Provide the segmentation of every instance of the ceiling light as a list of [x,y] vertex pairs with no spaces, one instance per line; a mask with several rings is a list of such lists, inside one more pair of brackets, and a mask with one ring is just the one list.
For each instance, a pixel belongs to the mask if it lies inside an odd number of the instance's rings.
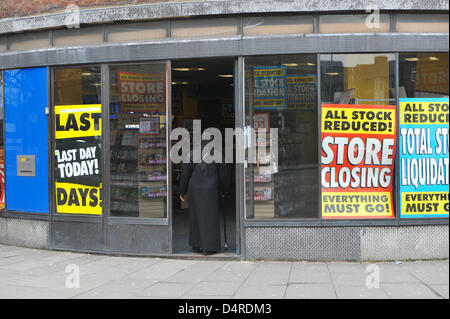
[[430,56],[428,59],[431,61],[437,61],[440,59],[438,57]]
[[311,66],[316,66],[316,64],[309,62],[307,62],[306,65]]
[[172,82],[172,85],[185,85],[189,84],[189,82]]
[[200,68],[196,68],[195,70],[200,71],[204,71],[207,69],[203,68],[199,67]]
[[220,74],[222,75],[218,75],[218,77],[225,78],[233,78],[233,75],[231,74]]
[[80,74],[83,76],[91,76],[94,74],[90,72],[84,72]]
[[186,72],[192,70],[189,68],[173,68],[173,70],[177,71]]
[[281,65],[284,65],[282,66],[292,67],[296,67],[299,65],[296,63],[285,63]]
[[340,74],[337,72],[327,72],[326,75],[335,76]]
[[409,58],[405,58],[406,61],[410,62],[414,62],[419,61],[419,58],[415,57],[411,57]]

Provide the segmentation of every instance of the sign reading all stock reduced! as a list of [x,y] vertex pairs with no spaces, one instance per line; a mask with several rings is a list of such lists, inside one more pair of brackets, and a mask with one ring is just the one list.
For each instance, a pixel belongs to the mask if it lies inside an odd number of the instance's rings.
[[56,195],[56,213],[102,215],[102,210],[101,187],[102,189],[101,160],[101,104],[95,105],[81,105],[55,106],[55,143],[56,177],[55,187]]
[[449,214],[449,99],[435,98],[413,98],[411,99],[400,99],[400,124],[399,128],[400,160],[400,184],[401,218],[417,218],[444,217],[448,218]]
[[322,219],[382,218],[394,218],[393,201],[393,170],[395,154],[396,136],[396,107],[388,105],[383,106],[369,105],[323,105],[322,106],[321,133],[321,161]]

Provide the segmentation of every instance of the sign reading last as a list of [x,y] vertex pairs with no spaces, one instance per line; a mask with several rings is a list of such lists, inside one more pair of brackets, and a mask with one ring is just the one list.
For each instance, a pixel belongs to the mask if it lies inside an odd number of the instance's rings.
[[101,136],[101,104],[97,105],[81,105],[59,106],[55,106],[55,139],[75,138],[93,136]]

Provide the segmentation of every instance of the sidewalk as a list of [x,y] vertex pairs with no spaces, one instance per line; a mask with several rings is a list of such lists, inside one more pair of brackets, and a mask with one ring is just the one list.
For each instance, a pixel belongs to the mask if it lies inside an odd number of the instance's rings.
[[[0,245],[0,298],[181,298],[185,299],[198,298],[250,299],[255,298],[341,298],[449,298],[449,261],[423,261],[396,263],[358,263],[336,262],[319,263],[313,262],[267,262],[186,260],[151,258],[115,257],[31,249]],[[79,288],[66,288],[66,281],[70,286],[76,284],[76,269],[79,269]],[[366,282],[371,286],[376,288],[368,288]]]

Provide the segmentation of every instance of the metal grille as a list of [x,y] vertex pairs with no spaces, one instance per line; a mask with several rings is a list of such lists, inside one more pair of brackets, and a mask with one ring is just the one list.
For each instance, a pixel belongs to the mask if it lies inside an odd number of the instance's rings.
[[393,227],[338,227],[316,228],[293,228],[287,227],[281,228],[269,227],[265,228],[253,227],[246,229],[246,259],[315,260],[395,260],[418,259],[434,259],[449,258],[449,230],[447,225],[443,226],[415,226]]
[[247,254],[246,259],[261,259],[302,260],[360,260],[360,252],[359,227],[332,228],[330,227],[314,228],[277,228],[273,227],[267,228],[246,228],[246,248]]
[[3,243],[16,246],[20,246],[34,248],[48,248],[48,242],[49,226],[48,221],[33,220],[25,219],[0,218],[0,243]]
[[449,254],[449,230],[448,226],[410,226],[406,227],[366,227],[361,233],[361,258],[364,260],[391,260],[448,258]]

